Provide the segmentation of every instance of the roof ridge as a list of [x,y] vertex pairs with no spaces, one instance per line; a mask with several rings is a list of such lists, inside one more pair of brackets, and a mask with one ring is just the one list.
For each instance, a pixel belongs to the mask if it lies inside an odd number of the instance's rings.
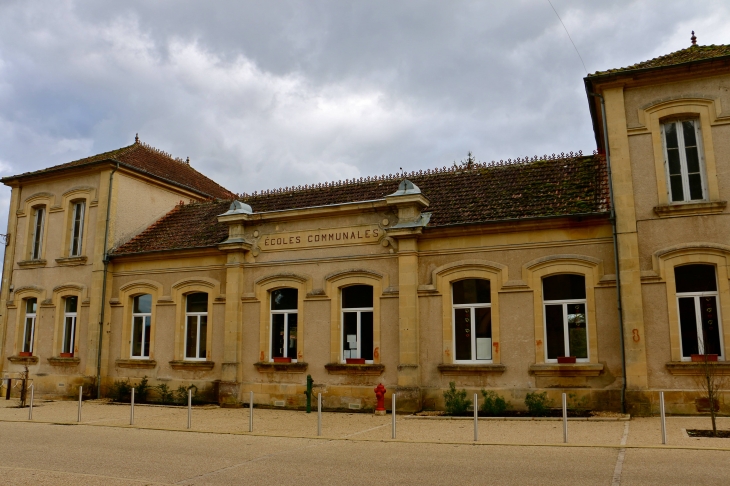
[[[399,180],[410,177],[419,177],[454,172],[487,168],[530,164],[541,161],[569,159],[584,157],[582,150],[573,152],[545,155],[511,159],[488,162],[475,162],[469,166],[453,164],[452,166],[446,166],[423,170],[417,170],[392,174],[385,174],[378,176],[370,176],[343,180],[282,187],[275,189],[267,189],[250,193],[243,192],[235,195],[239,198],[245,198],[297,192],[315,189],[339,187],[370,182],[385,182]],[[600,154],[594,150],[592,156]]]

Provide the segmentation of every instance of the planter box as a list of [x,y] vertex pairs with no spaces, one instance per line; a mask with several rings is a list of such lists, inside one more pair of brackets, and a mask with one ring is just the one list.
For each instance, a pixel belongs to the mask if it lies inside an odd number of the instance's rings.
[[274,357],[273,360],[274,363],[291,363],[292,359],[288,357]]
[[23,357],[30,357],[32,356],[32,352],[20,352],[19,351],[18,356]]
[[346,360],[346,364],[365,364],[365,361],[367,361],[363,358],[347,358]]
[[73,358],[73,353],[60,353],[60,357],[63,358]]
[[717,362],[718,360],[718,355],[716,354],[709,354],[705,355],[699,354],[692,354],[691,357],[691,361],[694,362],[705,362],[705,357],[708,362]]
[[566,356],[562,357],[558,357],[556,361],[560,364],[572,364],[576,363],[576,357],[574,356]]

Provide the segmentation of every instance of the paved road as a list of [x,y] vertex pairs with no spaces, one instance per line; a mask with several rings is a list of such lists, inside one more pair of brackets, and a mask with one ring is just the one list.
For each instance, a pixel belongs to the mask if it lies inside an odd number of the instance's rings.
[[[305,439],[150,430],[82,425],[62,425],[2,422],[0,426],[0,472],[3,484],[97,484],[106,486],[137,484],[333,484],[592,484],[611,485],[613,480],[620,449],[611,448],[534,446],[530,447]],[[634,449],[628,448],[621,469],[620,484],[728,484],[730,480],[730,451]]]

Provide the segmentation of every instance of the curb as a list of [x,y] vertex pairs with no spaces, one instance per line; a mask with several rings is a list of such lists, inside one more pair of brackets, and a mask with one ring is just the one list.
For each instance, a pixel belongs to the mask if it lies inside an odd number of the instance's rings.
[[[562,421],[562,417],[478,417],[478,420],[483,421]],[[619,417],[568,417],[568,421],[610,422],[627,421],[631,420],[630,413]],[[410,419],[414,419],[418,420],[422,419],[431,420],[465,420],[474,421],[473,417],[430,416],[426,416],[408,415],[403,418]]]

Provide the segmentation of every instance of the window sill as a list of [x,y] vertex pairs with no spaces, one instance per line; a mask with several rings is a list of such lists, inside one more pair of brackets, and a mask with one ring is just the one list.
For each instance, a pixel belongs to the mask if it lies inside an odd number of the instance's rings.
[[727,205],[727,201],[716,201],[714,202],[680,203],[667,205],[663,205],[654,207],[654,212],[660,217],[669,217],[691,215],[710,214],[723,212]]
[[497,374],[501,374],[505,372],[506,368],[505,364],[439,364],[437,367],[440,373],[444,375],[453,376],[459,375],[463,376]]
[[572,377],[581,376],[598,376],[604,371],[604,364],[600,363],[588,363],[560,364],[548,363],[546,364],[534,364],[530,365],[529,369],[531,373],[537,376],[560,376],[564,377],[568,376]]
[[47,359],[49,363],[53,366],[70,366],[68,367],[77,366],[80,362],[80,358],[76,357],[51,357]]
[[38,259],[34,260],[30,260],[18,261],[17,264],[19,267],[28,268],[42,267],[46,266],[47,261],[43,259]]
[[[669,362],[665,365],[670,374],[682,376],[700,376],[704,374],[703,372],[704,362],[688,362]],[[715,362],[710,362],[715,369],[717,374],[722,375],[730,375],[730,362],[724,361],[719,361]]]
[[56,263],[60,266],[73,266],[86,264],[88,260],[86,256],[76,256],[72,257],[59,258],[55,259]]
[[208,371],[214,368],[215,363],[211,361],[194,361],[177,360],[168,362],[173,370],[201,371]]
[[258,362],[253,364],[258,372],[265,373],[303,373],[307,370],[308,364],[303,362],[289,363],[261,362]]
[[385,366],[381,364],[355,364],[333,363],[327,363],[325,368],[329,374],[348,375],[360,375],[377,376],[381,375],[384,371]]
[[116,367],[120,368],[139,369],[152,369],[156,367],[158,363],[154,360],[146,359],[117,359],[115,363]]
[[11,363],[16,364],[20,364],[27,365],[38,364],[39,360],[38,356],[19,356],[9,356],[8,359]]

